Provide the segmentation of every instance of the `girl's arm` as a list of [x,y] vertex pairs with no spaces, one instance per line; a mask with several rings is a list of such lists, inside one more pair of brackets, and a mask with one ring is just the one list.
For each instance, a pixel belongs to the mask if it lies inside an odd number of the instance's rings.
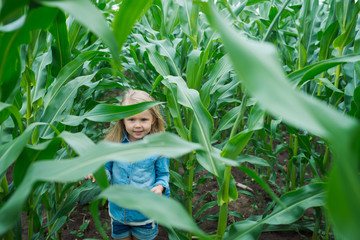
[[169,188],[169,158],[161,156],[155,161],[155,181],[154,188],[151,190],[154,191],[156,193],[161,193],[165,192],[165,190]]

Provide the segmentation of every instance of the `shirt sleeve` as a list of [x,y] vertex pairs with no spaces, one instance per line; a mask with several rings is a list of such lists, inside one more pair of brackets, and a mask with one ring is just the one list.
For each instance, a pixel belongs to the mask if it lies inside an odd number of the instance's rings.
[[110,182],[112,179],[112,173],[113,161],[109,161],[111,162],[107,162],[105,165],[105,169],[107,177],[107,180]]
[[164,187],[164,191],[163,192],[169,191],[169,158],[161,156],[156,160],[155,165],[155,182],[154,186],[161,185]]

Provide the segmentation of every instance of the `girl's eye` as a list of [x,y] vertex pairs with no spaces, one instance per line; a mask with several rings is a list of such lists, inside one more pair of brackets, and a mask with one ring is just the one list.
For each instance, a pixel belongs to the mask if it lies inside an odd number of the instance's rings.
[[144,121],[148,121],[148,119],[141,119],[141,121],[146,122]]
[[128,119],[128,121],[134,121],[134,119],[130,118],[132,119]]

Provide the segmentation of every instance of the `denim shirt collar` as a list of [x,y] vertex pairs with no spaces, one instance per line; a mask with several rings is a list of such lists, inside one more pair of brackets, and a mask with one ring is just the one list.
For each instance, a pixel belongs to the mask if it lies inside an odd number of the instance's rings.
[[129,143],[130,141],[128,138],[128,134],[125,130],[124,135],[123,139],[122,137],[121,143]]

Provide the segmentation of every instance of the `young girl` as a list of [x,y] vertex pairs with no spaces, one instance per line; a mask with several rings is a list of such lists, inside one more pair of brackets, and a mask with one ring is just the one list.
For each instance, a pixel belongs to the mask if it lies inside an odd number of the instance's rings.
[[[169,196],[169,159],[162,156],[156,155],[134,163],[113,161],[106,163],[105,168],[108,179],[111,184],[129,185],[144,188],[161,195]],[[141,213],[135,210],[126,209],[109,201],[109,212],[112,224],[112,237],[115,239],[138,239],[142,240],[153,239],[156,237],[158,230],[157,224],[152,220],[147,218]],[[160,113],[159,107],[156,106],[131,117],[119,120],[111,131],[106,135],[105,140],[109,141],[126,143],[138,141],[147,135],[150,134],[164,131],[164,122]],[[125,95],[122,101],[121,105],[130,105],[147,101],[155,101],[148,93],[138,90],[129,90]]]

